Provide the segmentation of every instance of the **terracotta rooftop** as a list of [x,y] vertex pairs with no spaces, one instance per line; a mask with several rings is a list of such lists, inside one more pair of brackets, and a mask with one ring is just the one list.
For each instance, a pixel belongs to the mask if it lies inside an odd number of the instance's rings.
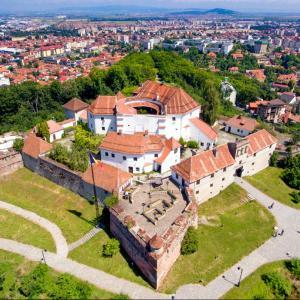
[[22,152],[34,158],[38,158],[38,156],[47,152],[51,150],[52,149],[52,145],[41,138],[37,137],[34,133],[29,133],[26,137],[24,141],[24,146]]
[[93,101],[88,110],[93,114],[98,115],[112,115],[115,113],[115,109],[117,102],[118,99],[117,96],[98,96],[95,101]]
[[161,237],[157,234],[156,234],[150,239],[149,243],[150,247],[154,249],[158,249],[162,248],[163,244],[163,241]]
[[106,150],[113,151],[121,153],[134,154],[143,154],[147,152],[160,152],[164,146],[162,137],[158,135],[148,135],[143,133],[127,134],[120,134],[116,132],[108,132],[108,133],[103,140],[100,146],[100,150]]
[[190,111],[200,106],[190,95],[189,95],[181,88],[171,86],[157,82],[153,81],[147,81],[137,90],[135,98],[133,97],[134,100],[141,99],[150,99],[158,101],[165,106],[165,110],[167,114],[182,114]]
[[229,126],[240,129],[243,129],[251,132],[255,130],[255,129],[258,125],[258,123],[256,120],[239,115],[240,116],[235,116],[226,121],[225,123]]
[[261,129],[263,130],[260,130],[247,136],[246,138],[249,142],[249,148],[248,153],[251,155],[260,151],[276,143],[277,143],[277,138],[276,138],[267,131],[265,129]]
[[219,146],[212,150],[207,150],[180,162],[180,163],[170,168],[181,176],[185,180],[190,183],[194,182],[207,176],[214,173],[219,170],[234,164],[235,161],[230,152],[227,144]]
[[212,140],[216,140],[217,138],[217,132],[210,126],[202,120],[198,118],[192,118],[190,120],[195,127],[196,127],[205,135],[210,139]]
[[58,123],[53,120],[49,120],[48,122],[47,120],[47,124],[49,129],[49,133],[52,134],[59,131],[63,130],[63,127]]
[[77,98],[73,98],[73,99],[63,105],[64,108],[71,111],[76,112],[86,109],[89,105],[81,100]]
[[[95,180],[95,185],[101,188],[110,193],[117,192],[121,186],[128,182],[132,177],[131,173],[126,172],[115,167],[102,162],[98,162],[98,163],[93,165],[94,176]],[[92,167],[89,167],[86,172],[82,175],[82,179],[89,184],[93,184],[92,173]]]

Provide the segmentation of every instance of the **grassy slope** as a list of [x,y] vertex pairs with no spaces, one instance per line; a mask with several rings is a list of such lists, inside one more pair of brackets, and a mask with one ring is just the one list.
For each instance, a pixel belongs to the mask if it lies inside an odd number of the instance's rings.
[[[28,273],[38,264],[27,260],[21,256],[15,254],[0,250],[0,266],[1,270],[5,270],[11,272],[10,279],[13,281],[19,277]],[[91,299],[110,299],[115,295],[105,290],[96,288],[95,286],[88,284],[92,289]],[[0,291],[0,298],[2,299],[7,291],[4,286],[4,291]],[[53,270],[52,273],[53,276],[57,276],[60,274]],[[20,294],[13,296],[19,298],[20,298]]]
[[283,170],[279,168],[269,167],[258,173],[250,177],[245,178],[248,182],[269,196],[285,204],[294,208],[300,209],[300,203],[296,204],[292,202],[290,194],[295,190],[286,185],[281,179],[280,177]]
[[[226,299],[254,299],[255,296],[258,299],[276,299],[271,289],[265,284],[261,278],[261,275],[268,272],[277,272],[281,273],[285,277],[293,280],[299,289],[300,283],[299,279],[296,283],[295,279],[292,279],[291,274],[287,270],[284,265],[283,261],[274,262],[269,264],[264,265],[243,280],[239,288],[235,287],[233,288],[221,298]],[[299,296],[296,295],[295,289],[290,299],[297,299]]]
[[[78,239],[92,228],[91,222],[95,216],[95,210],[93,205],[89,204],[86,200],[64,188],[61,187],[34,173],[25,168],[23,168],[10,175],[0,179],[0,199],[2,200],[32,211],[49,220],[57,224],[61,229],[68,242],[72,242]],[[80,218],[77,215],[81,214]],[[73,213],[69,211],[71,209]]]
[[130,266],[128,262],[120,252],[116,255],[111,258],[103,257],[102,254],[102,250],[103,246],[110,238],[106,232],[102,231],[89,241],[83,245],[74,250],[70,253],[70,257],[75,260],[79,262],[93,267],[104,271],[114,275],[140,284],[145,285],[150,287],[146,281],[142,278],[139,271],[134,269]]
[[23,243],[28,244],[45,249],[55,252],[55,245],[53,240],[51,234],[41,227],[19,216],[13,214],[4,210],[0,210],[0,225],[1,223],[0,237],[15,240]]
[[271,236],[274,220],[271,214],[264,208],[254,201],[245,203],[243,200],[247,199],[245,191],[233,184],[217,196],[199,206],[199,221],[204,215],[210,224],[208,225],[199,225],[198,233],[200,244],[199,250],[194,254],[186,256],[180,256],[167,277],[162,290],[166,292],[174,292],[181,285],[189,283],[201,283],[206,284],[218,275],[255,249]]

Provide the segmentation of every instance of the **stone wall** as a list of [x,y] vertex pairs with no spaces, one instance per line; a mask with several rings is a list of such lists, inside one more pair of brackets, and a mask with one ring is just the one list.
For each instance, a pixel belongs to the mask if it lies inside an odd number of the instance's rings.
[[13,150],[12,150],[0,154],[0,176],[8,175],[8,174],[12,173],[23,166],[22,156],[17,152]]

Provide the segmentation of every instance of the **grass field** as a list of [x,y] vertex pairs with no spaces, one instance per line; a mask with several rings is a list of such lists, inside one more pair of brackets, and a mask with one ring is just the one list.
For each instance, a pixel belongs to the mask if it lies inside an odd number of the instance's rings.
[[32,172],[25,168],[22,168],[14,173],[0,179],[0,199],[36,213],[41,216],[55,223],[59,226],[68,242],[73,242],[81,237],[94,226],[91,224],[95,217],[95,208],[84,199],[66,189],[61,187],[42,177]]
[[132,267],[125,258],[126,254],[122,252],[110,258],[102,256],[102,252],[103,246],[110,238],[105,231],[102,231],[93,238],[85,244],[70,252],[69,257],[79,262],[101,270],[116,276],[122,278],[150,287],[150,286],[143,278],[140,274],[140,272]]
[[[14,289],[12,283],[16,281],[18,282],[21,277],[27,274],[38,264],[27,260],[21,256],[15,254],[0,250],[0,271],[2,274],[6,274],[4,283],[0,281],[0,299],[6,298],[17,299],[25,298],[17,291],[19,290]],[[107,291],[99,289],[92,285],[88,284],[92,290],[91,299],[112,299],[115,295]],[[57,276],[60,274],[52,269],[51,274],[53,276]],[[10,297],[6,296],[10,295]]]
[[[242,281],[239,288],[236,287],[232,289],[221,298],[226,299],[276,299],[276,298],[273,292],[263,281],[261,277],[265,273],[274,272],[278,272],[286,278],[292,281],[294,285],[294,288],[292,294],[288,299],[299,299],[300,295],[300,280],[295,280],[291,275],[289,271],[285,268],[284,261],[279,261],[273,263],[267,264],[261,267]],[[296,286],[299,290],[297,295]]]
[[27,244],[31,245],[54,252],[55,250],[55,244],[52,238],[51,234],[41,227],[19,216],[13,214],[4,210],[0,210],[0,237],[10,239]]
[[199,221],[207,224],[199,226],[197,230],[200,244],[199,249],[196,253],[185,256],[180,256],[168,275],[161,290],[169,293],[174,292],[180,285],[191,283],[199,283],[206,284],[259,246],[265,241],[270,238],[275,221],[272,215],[263,207],[255,201],[247,202],[247,196],[246,192],[236,185],[233,184],[217,196],[199,206]]
[[295,190],[286,185],[280,177],[283,170],[279,168],[272,167],[268,167],[262,171],[254,175],[255,176],[245,177],[248,182],[269,196],[285,204],[294,208],[300,209],[300,203],[296,204],[292,201],[292,197],[289,195]]

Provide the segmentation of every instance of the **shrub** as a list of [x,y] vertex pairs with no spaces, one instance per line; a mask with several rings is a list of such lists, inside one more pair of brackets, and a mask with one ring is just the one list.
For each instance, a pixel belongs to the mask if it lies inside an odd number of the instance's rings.
[[197,251],[199,246],[199,243],[196,229],[192,227],[190,227],[187,231],[182,242],[181,249],[181,254],[186,255],[192,254],[193,253]]
[[273,152],[272,156],[270,158],[269,165],[273,167],[276,167],[277,165],[279,154],[278,152]]
[[124,294],[121,294],[117,295],[111,298],[111,300],[129,300],[130,299],[128,295]]
[[36,127],[37,132],[37,136],[38,136],[44,139],[48,142],[50,142],[50,134],[48,126],[46,121],[45,121],[38,123]]
[[300,192],[293,192],[291,193],[292,199],[292,201],[297,204],[300,203]]
[[49,269],[47,265],[43,264],[40,264],[35,268],[27,275],[22,278],[19,290],[22,295],[29,298],[37,298],[41,294],[47,294],[47,293],[50,289],[51,283],[52,285],[52,280],[49,274]]
[[94,133],[90,131],[85,129],[83,126],[79,125],[75,128],[75,142],[76,146],[89,150],[94,152],[98,150],[98,147],[102,139],[102,136],[94,134]]
[[71,275],[67,274],[63,274],[59,276],[55,282],[55,285],[48,294],[50,298],[57,299],[87,299],[90,297],[91,293],[91,289],[89,285],[74,278]]
[[290,281],[283,277],[280,273],[276,272],[269,272],[271,273],[266,273],[262,275],[262,279],[267,286],[271,288],[276,298],[281,299],[283,299],[290,295],[292,291],[292,286],[290,282]]
[[183,148],[186,144],[186,143],[182,137],[180,137],[179,142]]
[[286,263],[285,264],[288,270],[296,277],[298,278],[296,279],[300,279],[300,259],[293,259],[289,261],[284,262]]
[[103,248],[102,252],[103,256],[107,257],[111,257],[117,254],[118,253],[120,248],[120,244],[118,240],[113,238],[112,237],[103,247]]
[[112,207],[117,204],[119,200],[117,199],[119,198],[113,195],[106,197],[104,201],[105,206],[109,208]]
[[197,141],[191,140],[189,141],[188,141],[186,145],[188,145],[186,146],[192,149],[199,149],[199,145]]
[[24,140],[20,138],[16,138],[18,139],[15,139],[13,145],[13,149],[18,152],[21,152],[23,148],[24,144]]

